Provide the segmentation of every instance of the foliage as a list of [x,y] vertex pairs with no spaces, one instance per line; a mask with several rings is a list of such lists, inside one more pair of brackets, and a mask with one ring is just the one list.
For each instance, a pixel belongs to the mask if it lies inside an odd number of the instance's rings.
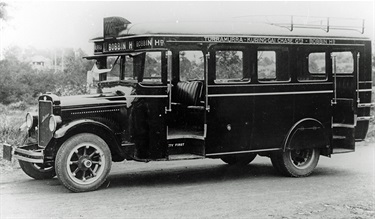
[[9,104],[17,102],[25,102],[28,104],[36,103],[37,97],[42,93],[51,92],[60,95],[73,95],[86,93],[86,73],[92,66],[92,62],[80,58],[86,54],[81,50],[75,51],[71,50],[67,50],[64,57],[64,62],[65,66],[63,71],[56,71],[53,69],[38,70],[33,68],[30,63],[22,58],[23,54],[21,49],[17,47],[12,47],[5,52],[5,59],[0,62],[0,103],[5,104]]
[[243,68],[242,57],[242,53],[238,51],[217,51],[216,54],[216,79],[239,79],[243,78]]
[[7,9],[8,4],[4,2],[0,2],[0,20],[4,20],[4,21],[8,20],[8,14],[6,9]]
[[185,80],[193,80],[200,79],[200,80],[204,78],[204,65],[203,56],[202,52],[191,51],[187,51],[185,52],[180,52],[180,79],[184,81]]

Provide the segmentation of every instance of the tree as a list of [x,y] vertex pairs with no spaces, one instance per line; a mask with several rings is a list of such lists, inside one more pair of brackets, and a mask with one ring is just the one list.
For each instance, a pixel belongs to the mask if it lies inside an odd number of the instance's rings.
[[0,20],[5,21],[7,21],[9,17],[8,16],[7,10],[8,4],[4,2],[0,2]]
[[216,79],[240,79],[243,77],[242,68],[242,57],[240,57],[241,52],[240,54],[238,51],[217,51],[216,54]]

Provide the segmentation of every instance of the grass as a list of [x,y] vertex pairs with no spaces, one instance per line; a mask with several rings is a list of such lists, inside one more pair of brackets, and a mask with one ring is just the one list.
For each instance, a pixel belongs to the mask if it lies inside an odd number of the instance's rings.
[[16,162],[12,162],[10,163],[2,158],[3,154],[3,149],[1,144],[6,143],[13,145],[18,145],[22,144],[24,139],[27,134],[25,131],[20,130],[21,125],[25,122],[25,117],[27,112],[35,111],[37,106],[29,107],[23,107],[25,106],[20,107],[16,104],[5,106],[0,104],[0,163],[0,170],[2,173],[4,169],[12,169],[18,166]]

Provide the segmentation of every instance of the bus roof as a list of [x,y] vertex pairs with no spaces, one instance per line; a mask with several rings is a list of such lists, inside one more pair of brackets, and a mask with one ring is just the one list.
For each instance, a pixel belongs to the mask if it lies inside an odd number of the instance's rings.
[[134,24],[122,17],[110,17],[104,18],[103,35],[104,36],[92,39],[94,43],[94,52],[95,56],[86,58],[96,58],[110,54],[129,54],[146,50],[165,50],[172,45],[178,45],[193,43],[212,45],[212,43],[261,44],[306,45],[346,45],[363,44],[363,41],[370,41],[370,37],[364,34],[364,21],[361,20],[355,24],[343,23],[339,24],[331,22],[330,19],[311,22],[307,24],[302,22],[294,22],[293,16],[291,22],[266,22],[232,21],[217,21],[156,23],[156,22]]
[[280,36],[297,37],[301,36],[306,37],[320,37],[345,38],[368,39],[370,38],[361,32],[365,30],[361,27],[343,27],[341,28],[333,26],[316,25],[303,27],[304,26],[281,25],[261,23],[241,22],[229,22],[226,21],[222,22],[186,22],[164,23],[145,23],[131,24],[124,30],[119,33],[117,37],[124,37],[138,35],[170,35],[185,36],[220,35],[226,35],[257,36]]

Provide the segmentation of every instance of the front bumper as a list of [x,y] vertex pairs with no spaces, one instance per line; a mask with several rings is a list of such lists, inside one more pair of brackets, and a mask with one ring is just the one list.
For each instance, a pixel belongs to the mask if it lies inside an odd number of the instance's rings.
[[8,144],[3,144],[3,159],[10,161],[11,161],[13,157],[19,160],[32,163],[44,163],[44,150],[39,148],[37,144],[31,144],[25,145],[18,147],[14,147]]

